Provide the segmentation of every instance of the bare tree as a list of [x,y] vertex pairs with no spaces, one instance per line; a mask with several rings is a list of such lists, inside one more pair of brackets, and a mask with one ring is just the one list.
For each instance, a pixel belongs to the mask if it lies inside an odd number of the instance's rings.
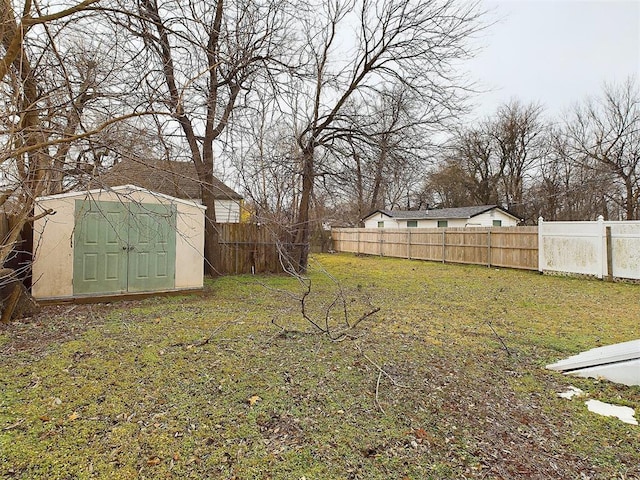
[[499,108],[491,129],[490,134],[493,140],[500,167],[504,196],[507,208],[522,217],[527,221],[534,221],[528,217],[524,201],[525,183],[535,171],[539,161],[543,156],[545,126],[541,119],[542,107],[536,104],[523,105],[515,100]]
[[640,219],[640,93],[635,79],[631,78],[621,85],[605,85],[602,95],[594,99],[589,99],[581,105],[577,106],[567,126],[568,135],[572,142],[572,149],[576,157],[582,159],[582,166],[591,169],[594,175],[606,174],[618,185],[618,189],[607,192],[607,197],[621,210],[621,216],[628,220]]
[[[477,5],[446,0],[441,1],[387,0],[376,2],[367,0],[349,1],[336,0],[323,5],[323,11],[313,10],[310,17],[304,20],[306,39],[301,54],[305,68],[299,86],[306,96],[307,111],[295,121],[301,183],[301,189],[297,212],[295,244],[292,260],[298,272],[305,272],[309,255],[310,212],[316,179],[323,168],[317,163],[322,157],[322,151],[330,148],[336,140],[350,134],[345,128],[349,102],[356,100],[366,102],[386,85],[404,85],[426,101],[439,106],[441,111],[455,111],[459,104],[460,90],[464,83],[455,73],[452,63],[470,53],[465,49],[465,41],[479,29]],[[354,38],[345,38],[346,32],[355,30]]]
[[469,185],[471,179],[466,171],[461,169],[460,165],[455,162],[446,162],[433,169],[428,175],[422,190],[419,195],[419,203],[421,207],[428,208],[430,207],[445,208],[465,206],[474,204],[475,202],[471,195],[472,190]]
[[583,156],[574,151],[571,140],[564,128],[551,128],[548,135],[548,147],[532,187],[528,193],[528,203],[531,207],[532,216],[538,217],[542,216],[547,220],[577,220],[594,219],[601,214],[608,218],[609,214],[608,202],[606,198],[608,192],[614,187],[609,176],[598,173]]
[[541,107],[535,104],[524,105],[514,99],[510,103],[500,106],[495,114],[474,127],[458,129],[444,150],[440,167],[433,171],[427,181],[426,190],[437,194],[438,203],[443,206],[462,206],[461,202],[477,204],[496,204],[504,206],[530,222],[535,220],[526,198],[527,189],[531,187],[539,173],[539,165],[545,155],[547,145],[545,136],[547,128],[541,117]]
[[32,220],[34,200],[37,196],[49,191],[52,184],[59,185],[52,190],[59,191],[60,179],[54,173],[61,170],[60,163],[66,156],[72,143],[99,132],[117,120],[112,118],[92,123],[87,129],[78,130],[80,114],[88,99],[92,66],[86,65],[85,86],[75,90],[68,77],[58,75],[65,67],[59,39],[50,33],[52,28],[63,29],[77,22],[97,0],[87,0],[80,2],[41,4],[26,0],[20,5],[9,0],[3,0],[0,12],[0,93],[3,109],[0,126],[0,163],[3,179],[3,191],[0,197],[0,206],[9,201],[14,216],[13,227],[0,246],[0,260],[5,261],[24,225]]
[[476,127],[458,130],[444,150],[444,165],[434,173],[428,182],[433,186],[440,184],[440,188],[451,188],[455,191],[464,188],[468,195],[455,194],[442,196],[454,201],[443,202],[450,207],[464,206],[462,201],[478,204],[499,204],[502,200],[502,189],[500,184],[504,169],[503,160],[496,155],[496,146],[490,133],[493,129],[493,120],[486,120]]
[[414,94],[411,89],[401,86],[390,89],[382,89],[369,101],[352,102],[345,110],[344,134],[335,138],[330,150],[335,158],[336,170],[333,182],[337,187],[334,192],[342,192],[341,199],[344,203],[352,202],[356,207],[353,212],[354,218],[349,218],[350,222],[356,224],[368,213],[377,208],[405,208],[420,184],[433,146],[430,138],[434,130],[444,128],[448,119],[446,114],[439,115],[438,105],[430,105]]
[[283,1],[228,0],[179,2],[174,0],[142,0],[137,11],[129,11],[126,1],[113,18],[117,23],[143,42],[143,53],[147,55],[147,70],[141,83],[146,86],[150,110],[165,111],[174,121],[166,125],[165,135],[175,135],[170,129],[177,124],[183,135],[184,141],[201,183],[202,201],[207,208],[205,234],[205,256],[208,261],[208,273],[215,273],[218,247],[213,186],[215,144],[232,120],[235,111],[245,106],[248,94],[280,54],[284,44],[283,36],[287,18],[282,15]]

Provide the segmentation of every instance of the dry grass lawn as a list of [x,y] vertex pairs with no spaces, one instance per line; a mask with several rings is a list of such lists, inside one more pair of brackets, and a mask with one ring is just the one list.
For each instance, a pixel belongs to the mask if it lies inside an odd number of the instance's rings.
[[314,256],[311,270],[312,290],[307,307],[311,317],[336,332],[343,326],[342,307],[327,310],[341,290],[352,322],[373,307],[381,308],[339,341],[332,341],[301,318],[299,301],[302,289],[295,279],[275,276],[226,277],[209,281],[204,296],[168,297],[110,304],[47,307],[36,317],[0,328],[0,477],[26,479],[184,479],[440,479],[463,478],[506,479],[640,479],[640,428],[588,412],[583,399],[565,400],[556,395],[574,384],[593,398],[640,409],[640,387],[627,387],[597,380],[568,377],[543,369],[546,364],[595,346],[640,338],[640,285],[543,276],[529,272],[346,255]]

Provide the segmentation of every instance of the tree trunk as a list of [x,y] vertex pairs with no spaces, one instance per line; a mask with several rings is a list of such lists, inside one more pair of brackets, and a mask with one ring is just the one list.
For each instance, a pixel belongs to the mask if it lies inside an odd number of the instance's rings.
[[204,248],[205,274],[215,276],[220,274],[221,260],[219,242],[219,232],[215,210],[215,196],[212,189],[213,179],[212,165],[207,166],[205,161],[198,170],[201,187],[202,204],[207,208],[205,214],[205,244]]
[[308,146],[303,150],[302,157],[302,189],[298,212],[298,216],[296,224],[296,233],[292,250],[292,261],[293,267],[297,273],[306,273],[308,264],[310,233],[310,206],[314,183],[314,146]]
[[627,176],[624,178],[625,182],[626,197],[625,200],[625,208],[626,220],[634,220],[635,209],[635,205],[633,187],[631,176]]

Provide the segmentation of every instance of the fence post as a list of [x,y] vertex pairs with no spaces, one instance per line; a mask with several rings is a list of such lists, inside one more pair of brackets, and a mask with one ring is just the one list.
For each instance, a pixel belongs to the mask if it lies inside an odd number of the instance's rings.
[[238,256],[239,244],[236,237],[235,246],[235,263],[234,268],[235,274],[238,274]]
[[604,274],[604,270],[606,266],[605,262],[606,256],[606,233],[604,225],[604,218],[601,214],[597,218],[597,226],[598,230],[601,241],[601,247],[599,253],[597,278],[603,279]]
[[612,241],[612,237],[611,226],[606,226],[606,249],[607,271],[607,281],[612,282],[614,277],[613,274],[613,262]]
[[442,263],[446,263],[445,257],[446,255],[446,231],[447,230],[443,229],[442,236]]
[[544,258],[543,243],[543,227],[544,221],[542,215],[538,219],[538,272],[543,273]]
[[410,261],[411,257],[411,230],[408,230],[407,233],[407,257]]
[[359,256],[360,252],[360,231],[358,228],[357,233],[357,252],[356,252]]
[[490,230],[486,233],[488,233],[488,240],[487,238],[488,246],[488,253],[487,251],[488,256],[487,263],[488,268],[492,267],[491,266],[491,230]]

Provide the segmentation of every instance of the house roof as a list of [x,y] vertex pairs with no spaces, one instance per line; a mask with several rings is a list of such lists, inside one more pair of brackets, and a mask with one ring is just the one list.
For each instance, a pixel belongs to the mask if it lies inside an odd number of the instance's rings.
[[425,220],[431,219],[435,220],[448,219],[468,219],[489,211],[495,209],[497,209],[514,218],[520,220],[516,216],[496,205],[481,205],[479,206],[474,206],[451,208],[435,209],[415,211],[397,210],[377,210],[364,217],[368,218],[376,213],[382,213],[392,218],[398,219]]
[[[134,184],[148,190],[179,198],[195,200],[201,198],[201,183],[198,178],[194,163],[163,160],[149,160],[141,161],[130,159],[124,159],[101,175],[92,183],[91,187],[113,187],[128,184]],[[220,200],[241,200],[243,197],[214,176],[213,183],[210,187],[214,193],[214,198]]]

